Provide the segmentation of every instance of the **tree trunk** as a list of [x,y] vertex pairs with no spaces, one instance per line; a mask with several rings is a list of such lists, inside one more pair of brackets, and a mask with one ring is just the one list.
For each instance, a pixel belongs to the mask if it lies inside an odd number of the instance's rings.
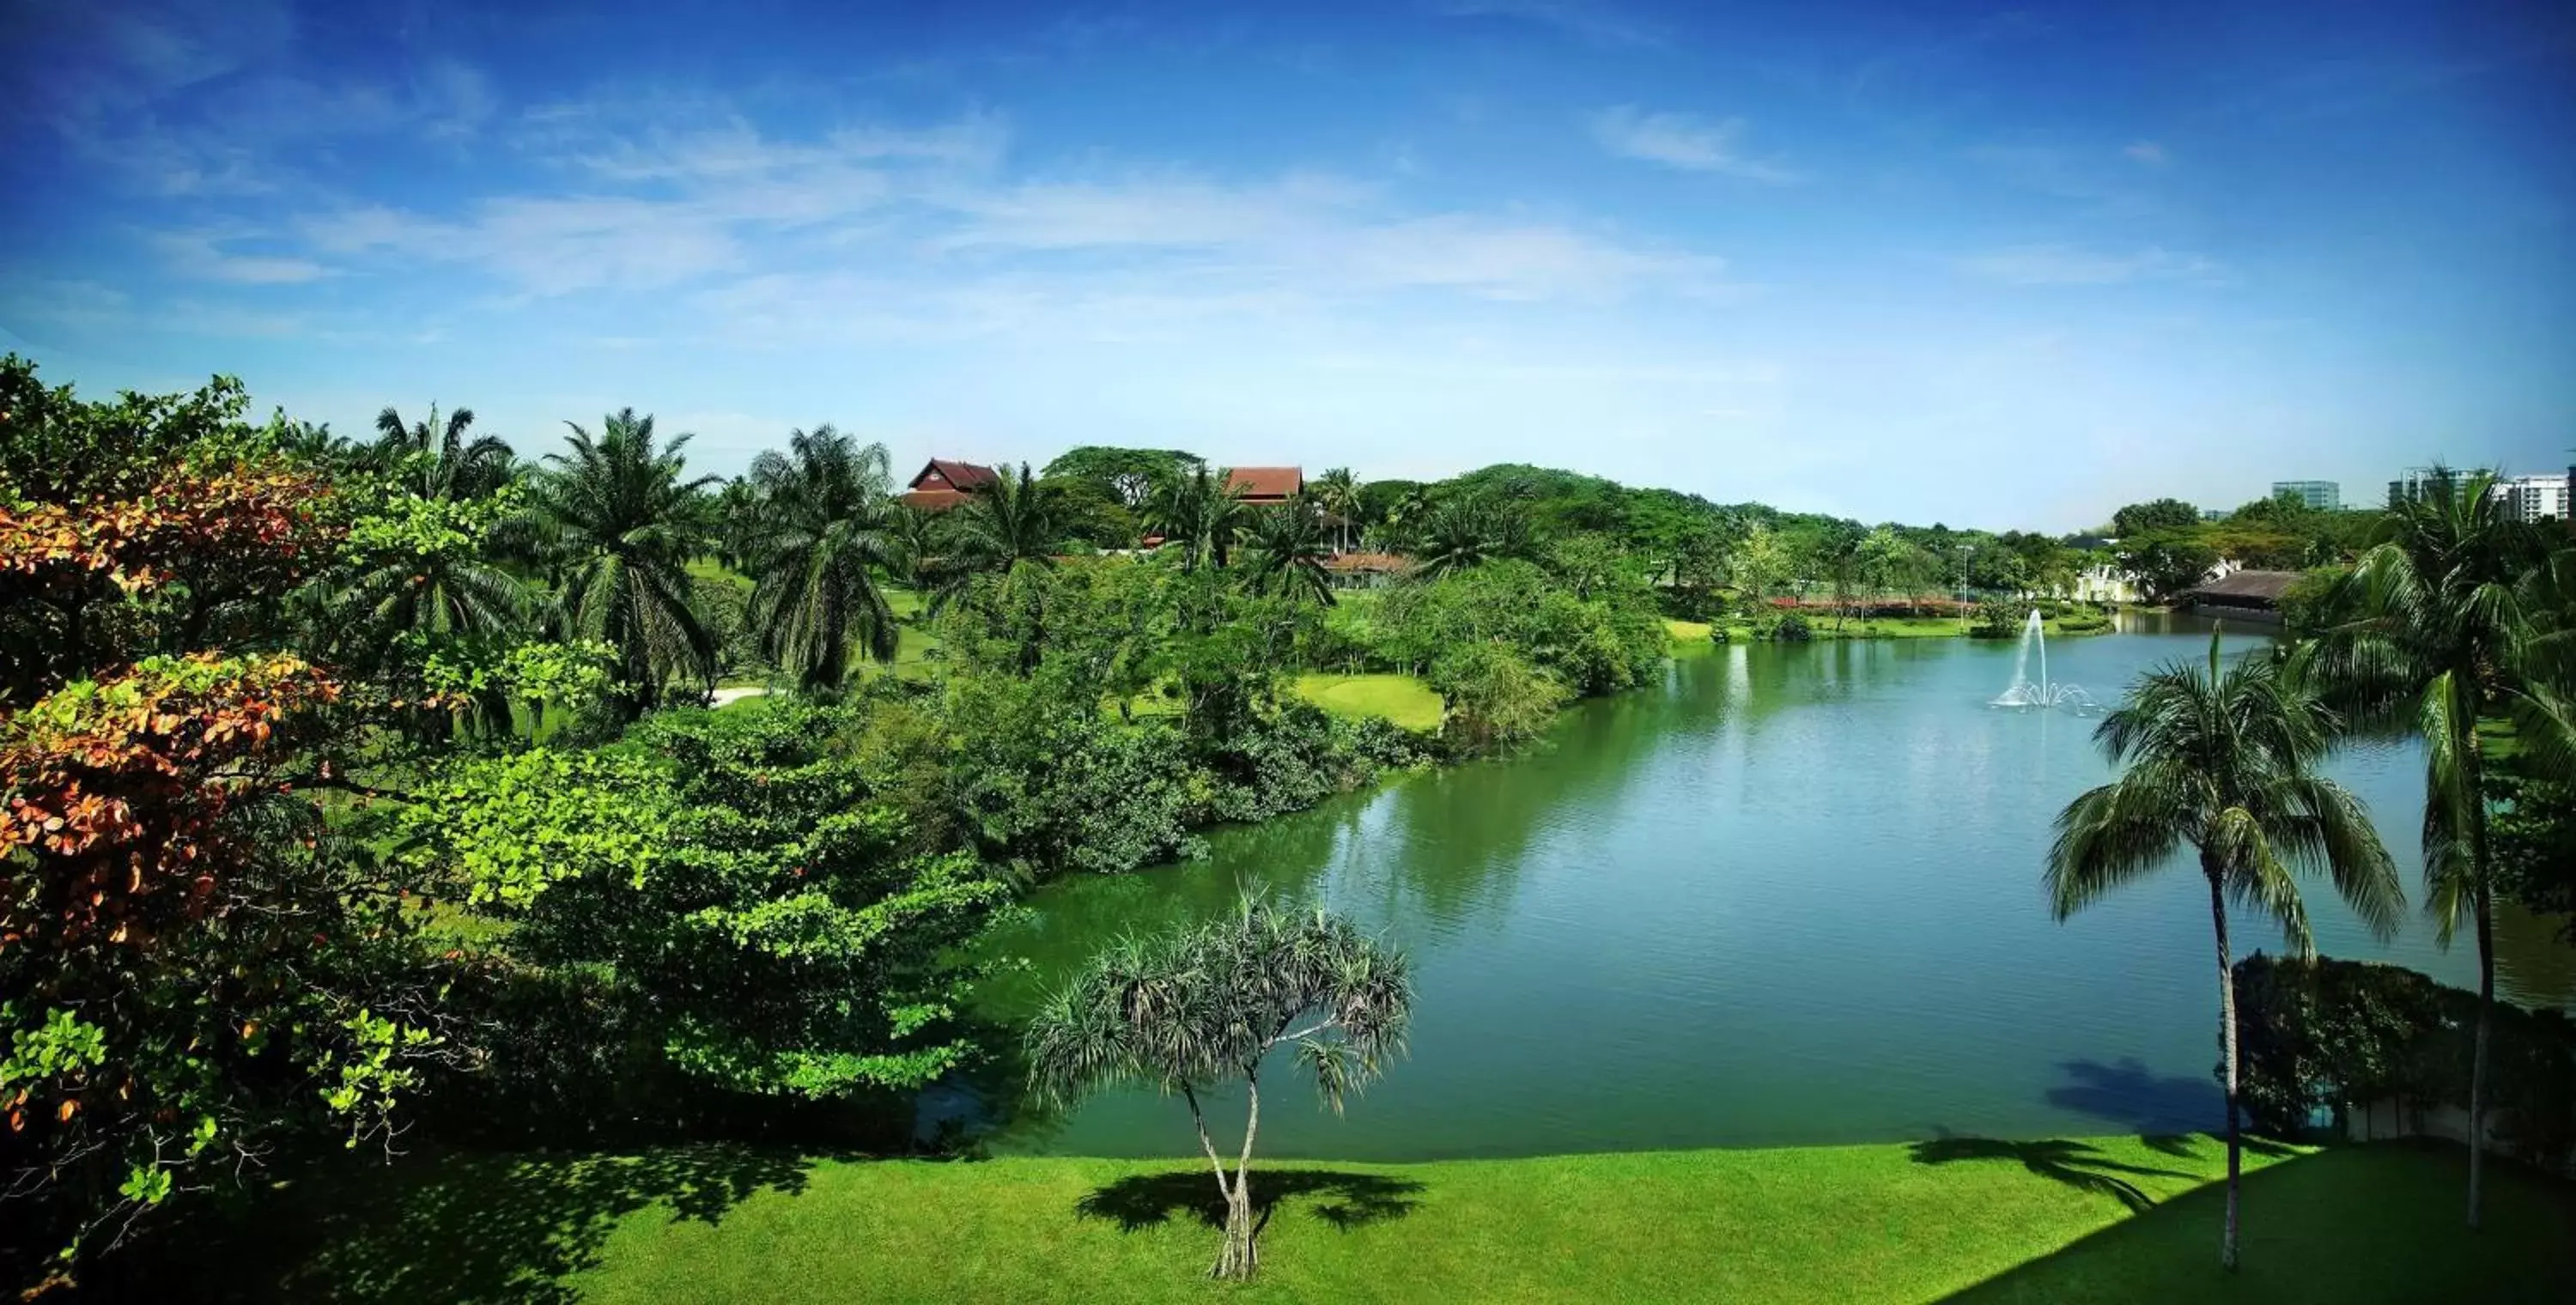
[[1249,1187],[1249,1166],[1259,1122],[1259,1098],[1257,1077],[1247,1071],[1248,1113],[1243,1143],[1229,1193],[1224,1245],[1213,1276],[1224,1279],[1249,1280],[1256,1274],[1258,1266],[1257,1233]]
[[2217,868],[2204,862],[2210,890],[2220,987],[2222,1064],[2227,1130],[2227,1183],[2221,1253],[2222,1269],[2232,1272],[2237,1268],[2241,1163],[2241,1141],[2238,1104],[2238,1058],[2236,1006],[2233,989],[2231,956],[2222,880]]
[[2472,1078],[2469,1111],[2469,1182],[2467,1224],[2473,1231],[2481,1226],[2483,1162],[2486,1146],[2487,1077],[2494,996],[2494,962],[2488,825],[2483,786],[2483,761],[2472,715],[2467,747],[2472,891],[2479,969],[2479,1009],[2473,1044]]

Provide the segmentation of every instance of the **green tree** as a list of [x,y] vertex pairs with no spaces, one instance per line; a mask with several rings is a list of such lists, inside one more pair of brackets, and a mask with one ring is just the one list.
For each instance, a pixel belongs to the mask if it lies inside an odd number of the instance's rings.
[[964,595],[977,577],[992,577],[1006,595],[1023,576],[1053,568],[1065,534],[1057,496],[1023,464],[1015,471],[1007,465],[999,470],[996,480],[944,515],[932,608],[942,610]]
[[2169,603],[2198,585],[2219,562],[2219,555],[2194,529],[2186,531],[2160,531],[2122,538],[2116,551],[2117,564],[2150,603]]
[[1526,509],[1516,502],[1479,495],[1453,498],[1435,507],[1425,524],[1417,556],[1416,576],[1428,580],[1502,559],[1535,560],[1540,545]]
[[2126,505],[2115,513],[2111,526],[2111,535],[2124,540],[2131,536],[2156,532],[2189,530],[2201,524],[2201,514],[2194,505],[2172,498],[2163,498],[2148,502]]
[[708,489],[716,477],[684,478],[686,433],[658,447],[651,417],[628,408],[607,417],[597,438],[569,421],[568,452],[547,455],[548,470],[534,485],[533,508],[545,545],[565,574],[559,616],[569,637],[604,641],[620,651],[621,704],[630,718],[658,702],[664,685],[683,674],[713,679],[716,643],[694,608],[686,564],[704,548],[711,529]]
[[765,452],[753,461],[748,477],[761,496],[752,562],[755,581],[749,615],[768,660],[795,675],[799,686],[809,691],[838,689],[845,677],[854,646],[878,662],[891,662],[898,646],[894,615],[876,582],[876,571],[897,561],[899,551],[890,530],[890,462],[883,444],[862,445],[826,424],[811,432],[791,431],[789,453]]
[[[1400,1053],[1414,1000],[1407,960],[1334,915],[1285,909],[1248,897],[1230,917],[1113,945],[1050,997],[1028,1028],[1025,1048],[1032,1088],[1042,1097],[1063,1104],[1120,1084],[1146,1084],[1184,1099],[1227,1211],[1222,1249],[1210,1274],[1225,1279],[1250,1279],[1259,1266],[1250,1172],[1260,1119],[1262,1068],[1275,1049],[1288,1048],[1336,1113]],[[1248,1119],[1231,1170],[1208,1129],[1200,1094],[1239,1079],[1244,1085]]]
[[1763,603],[1773,588],[1787,578],[1791,563],[1785,544],[1768,526],[1757,523],[1750,527],[1730,558],[1729,568],[1744,595],[1755,605]]
[[382,409],[375,420],[379,437],[373,452],[380,465],[399,474],[411,491],[429,499],[462,500],[489,497],[510,481],[515,471],[514,455],[505,440],[489,435],[466,438],[476,417],[471,409],[458,408],[442,422],[434,404],[426,418],[406,426],[394,406]]
[[2181,847],[2193,847],[2206,885],[2215,940],[2229,1156],[2221,1264],[2236,1266],[2241,1156],[2237,1029],[2227,911],[2231,903],[2271,914],[2291,951],[2304,957],[2313,951],[2297,876],[2322,869],[2359,917],[2382,938],[2392,933],[2403,903],[2392,864],[2358,798],[2316,772],[2341,722],[2281,658],[2257,654],[2223,666],[2215,631],[2205,667],[2176,662],[2145,674],[2094,734],[2112,763],[2126,767],[2116,780],[2080,795],[2060,814],[2044,880],[2055,916],[2061,921],[2121,886],[2173,864]]
[[[2423,844],[2428,902],[2446,946],[2464,919],[2474,926],[2480,969],[2480,1019],[2473,1052],[2471,1137],[2484,1137],[2489,1027],[2493,1003],[2494,761],[2478,722],[2496,716],[2513,721],[2526,773],[2561,782],[2576,777],[2576,722],[2561,694],[2568,676],[2566,591],[2554,582],[2570,559],[2551,559],[2541,531],[2513,519],[2487,473],[2459,476],[2444,472],[2422,493],[2390,506],[2366,551],[2329,591],[2317,662],[2339,695],[2364,719],[2412,724],[2425,745],[2426,797]],[[2484,1147],[2471,1145],[2468,1223],[2480,1221]]]
[[1156,486],[1204,463],[1197,455],[1181,450],[1161,450],[1085,445],[1071,448],[1047,464],[1040,475],[1042,479],[1086,482],[1133,513],[1144,509]]
[[1320,509],[1334,519],[1336,552],[1345,552],[1351,549],[1353,524],[1358,520],[1362,504],[1361,487],[1348,467],[1336,467],[1328,470],[1307,485],[1308,493]]
[[1508,645],[1486,640],[1451,650],[1433,662],[1429,679],[1444,701],[1443,730],[1469,750],[1482,751],[1505,747],[1537,736],[1569,695],[1564,685]]
[[1299,501],[1268,506],[1253,513],[1247,540],[1249,547],[1245,571],[1245,585],[1255,593],[1279,597],[1308,597],[1325,607],[1335,602],[1325,562],[1332,556],[1314,508]]
[[1239,492],[1230,487],[1225,473],[1197,463],[1160,482],[1147,506],[1147,521],[1170,544],[1179,545],[1184,569],[1194,569],[1202,565],[1227,566],[1235,540],[1248,523],[1249,512]]

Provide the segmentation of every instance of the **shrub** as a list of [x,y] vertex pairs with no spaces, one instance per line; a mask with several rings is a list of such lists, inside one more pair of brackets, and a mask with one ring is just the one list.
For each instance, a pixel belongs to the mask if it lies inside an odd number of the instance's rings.
[[1813,626],[1803,614],[1793,612],[1782,616],[1778,620],[1759,632],[1760,637],[1775,641],[1801,643],[1810,641],[1813,637]]
[[1510,648],[1497,642],[1478,642],[1453,651],[1435,664],[1431,678],[1434,688],[1442,694],[1446,708],[1443,733],[1466,751],[1486,750],[1526,740],[1543,730],[1567,695],[1565,687]]

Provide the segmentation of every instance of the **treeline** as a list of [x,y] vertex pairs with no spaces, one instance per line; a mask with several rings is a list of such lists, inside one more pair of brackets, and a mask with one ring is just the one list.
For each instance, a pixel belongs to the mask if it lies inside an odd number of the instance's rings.
[[[324,1142],[390,1149],[435,1136],[524,1141],[794,1129],[902,1146],[906,1094],[990,1051],[967,1009],[982,934],[1032,878],[1127,869],[1194,852],[1198,829],[1295,810],[1394,767],[1526,738],[1567,698],[1634,685],[1663,657],[1664,632],[1640,564],[1610,542],[1555,535],[1517,505],[1482,505],[1400,586],[1352,603],[1329,583],[1327,531],[1347,525],[1313,501],[1254,509],[1201,464],[1149,479],[1137,509],[1163,546],[1141,556],[1085,556],[1078,491],[1019,469],[936,518],[896,503],[884,453],[825,428],[796,434],[731,483],[697,475],[649,416],[620,411],[531,462],[457,414],[385,415],[366,441],[283,419],[252,423],[239,385],[88,403],[12,358],[0,370],[0,960],[0,1254],[26,1283],[67,1280],[176,1202]],[[1422,673],[1446,698],[1438,732],[1328,716],[1293,693],[1298,673],[1359,668]],[[772,696],[722,711],[686,710],[729,672],[769,676]],[[910,639],[932,650],[899,674],[873,669]]]

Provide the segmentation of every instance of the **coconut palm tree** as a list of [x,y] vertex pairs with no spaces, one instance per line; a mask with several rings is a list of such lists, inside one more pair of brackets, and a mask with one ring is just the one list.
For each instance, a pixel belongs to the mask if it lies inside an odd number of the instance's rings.
[[567,452],[547,455],[548,470],[533,485],[533,517],[542,544],[562,578],[558,618],[569,636],[600,640],[618,650],[623,704],[631,716],[654,704],[668,680],[689,673],[711,681],[715,672],[715,641],[693,606],[687,563],[705,547],[711,532],[709,488],[718,477],[684,478],[686,433],[657,448],[652,418],[627,408],[608,416],[598,437],[570,422]]
[[2176,662],[2145,674],[2095,732],[2096,742],[2123,771],[2116,780],[2080,795],[2060,814],[2045,877],[2054,915],[2062,921],[2113,890],[2174,864],[2181,847],[2193,847],[2206,886],[2215,937],[2228,1148],[2228,1181],[2220,1263],[2231,1271],[2236,1265],[2240,1168],[2237,1036],[2228,912],[2231,903],[2271,914],[2291,951],[2304,957],[2313,951],[2297,877],[2321,869],[2360,918],[2382,938],[2392,934],[2403,903],[2393,866],[2357,797],[2316,772],[2341,722],[2283,658],[2262,654],[2222,666],[2219,636],[2213,631],[2206,667]]
[[1335,601],[1325,564],[1332,555],[1314,508],[1302,502],[1288,502],[1254,511],[1248,536],[1249,558],[1245,572],[1245,585],[1254,593],[1292,597],[1310,596],[1323,606],[1331,606]]
[[[1408,962],[1335,915],[1284,909],[1249,897],[1232,916],[1112,946],[1048,999],[1025,1033],[1031,1086],[1041,1097],[1063,1105],[1120,1084],[1147,1084],[1184,1099],[1226,1205],[1224,1243],[1211,1276],[1248,1280],[1259,1265],[1249,1171],[1260,1121],[1262,1064],[1275,1048],[1290,1047],[1336,1114],[1401,1051],[1413,1001]],[[1239,1079],[1244,1085],[1249,1115],[1231,1171],[1208,1128],[1200,1093]]]
[[875,580],[875,569],[896,560],[896,544],[889,530],[891,480],[889,455],[883,444],[862,445],[826,424],[811,432],[791,431],[789,453],[766,451],[754,460],[747,477],[758,497],[749,561],[755,580],[749,615],[767,657],[776,665],[794,670],[800,686],[808,691],[837,689],[845,677],[853,643],[878,662],[892,661],[898,644],[894,616]]
[[1358,483],[1348,467],[1329,469],[1307,485],[1307,492],[1320,509],[1334,518],[1336,524],[1335,551],[1348,552],[1352,544],[1351,527],[1361,503]]
[[375,421],[379,436],[372,453],[384,469],[406,471],[406,487],[426,498],[459,500],[489,497],[512,479],[515,458],[508,444],[495,435],[466,438],[476,417],[470,408],[458,408],[442,422],[434,404],[426,418],[406,426],[394,406],[382,408]]
[[1025,463],[1016,470],[1002,466],[995,481],[979,490],[946,514],[939,532],[940,555],[933,569],[932,611],[943,610],[963,594],[977,575],[998,576],[1006,587],[1028,570],[1052,568],[1067,530],[1057,491],[1032,477]]
[[[2351,572],[2333,586],[2326,599],[2329,623],[2314,651],[2320,670],[2346,710],[2363,721],[2411,726],[2423,737],[2426,766],[2426,812],[2422,832],[2428,908],[2446,947],[2464,920],[2474,926],[2482,999],[2471,1061],[2470,1137],[2484,1139],[2494,969],[2491,745],[2479,735],[2479,720],[2498,716],[2514,722],[2523,769],[2544,777],[2576,777],[2576,733],[2562,692],[2569,682],[2571,628],[2563,580],[2574,558],[2552,558],[2543,532],[2514,519],[2488,473],[2461,474],[2437,467],[2421,493],[2390,506]],[[2472,1142],[2467,1222],[2480,1223],[2484,1147]]]

